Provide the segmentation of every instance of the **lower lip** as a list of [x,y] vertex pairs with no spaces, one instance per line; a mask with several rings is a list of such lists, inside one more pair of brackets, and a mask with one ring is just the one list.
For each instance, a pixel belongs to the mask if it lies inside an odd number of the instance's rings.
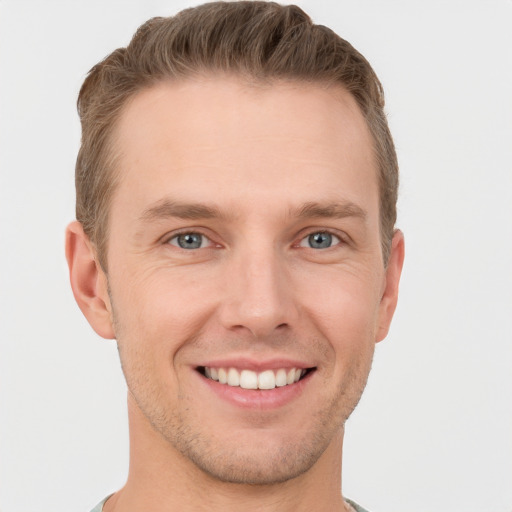
[[220,383],[209,378],[205,377],[196,371],[197,375],[206,386],[213,392],[222,399],[238,407],[250,409],[267,410],[278,408],[283,406],[291,402],[301,395],[315,373],[314,371],[310,372],[299,381],[293,384],[268,390],[249,390]]

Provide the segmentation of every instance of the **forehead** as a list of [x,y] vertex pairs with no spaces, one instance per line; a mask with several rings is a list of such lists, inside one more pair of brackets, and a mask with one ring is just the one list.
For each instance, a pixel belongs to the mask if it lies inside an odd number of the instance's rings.
[[210,77],[201,79],[161,83],[138,94],[125,107],[116,130],[115,144],[119,159],[120,180],[116,196],[142,208],[146,202],[156,200],[159,194],[193,195],[196,201],[233,202],[237,198],[245,197],[253,204],[260,199],[268,204],[275,198],[282,203],[307,202],[313,190],[325,195],[340,193],[352,201],[365,197],[369,202],[377,204],[377,185],[376,168],[371,138],[365,121],[354,99],[342,87],[292,82],[265,84],[249,84],[233,77]]

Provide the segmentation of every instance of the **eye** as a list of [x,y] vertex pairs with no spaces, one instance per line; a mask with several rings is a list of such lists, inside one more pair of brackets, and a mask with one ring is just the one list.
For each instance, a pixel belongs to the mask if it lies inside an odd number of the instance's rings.
[[302,247],[307,247],[315,249],[325,249],[341,243],[340,238],[328,232],[315,232],[302,239],[299,245]]
[[194,249],[198,249],[203,248],[207,246],[211,243],[209,239],[204,235],[200,233],[194,232],[188,232],[179,234],[169,239],[168,243],[177,247],[188,250]]

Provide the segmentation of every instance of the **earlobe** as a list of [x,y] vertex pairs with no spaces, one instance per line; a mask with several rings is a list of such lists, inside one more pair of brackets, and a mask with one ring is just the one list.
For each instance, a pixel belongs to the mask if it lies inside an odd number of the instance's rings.
[[99,263],[93,246],[88,237],[84,232],[81,223],[74,221],[66,228],[66,257],[68,263],[71,287],[76,301],[82,312],[94,330],[104,338],[111,339],[115,337],[112,321],[111,306],[108,291],[107,278]]
[[383,340],[388,333],[392,318],[396,308],[398,297],[399,283],[404,261],[405,251],[404,238],[403,234],[400,230],[396,230],[393,237],[389,259],[385,275],[385,285],[379,309],[379,322],[377,327],[376,342]]

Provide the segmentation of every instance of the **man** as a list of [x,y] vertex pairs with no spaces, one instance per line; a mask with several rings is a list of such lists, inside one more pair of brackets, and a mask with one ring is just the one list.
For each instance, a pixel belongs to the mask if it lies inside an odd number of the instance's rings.
[[386,336],[396,304],[404,251],[403,235],[394,228],[398,174],[395,152],[385,118],[381,85],[366,59],[326,27],[315,26],[298,7],[262,2],[209,3],[171,17],[152,19],[139,29],[128,47],[117,50],[92,69],[81,89],[78,105],[84,134],[76,168],[77,218],[67,229],[67,254],[73,291],[79,306],[95,331],[104,338],[116,338],[129,392],[130,468],[126,485],[95,509],[107,512],[158,511],[329,511],[364,510],[340,494],[343,426],[361,396],[370,368],[375,344]]

